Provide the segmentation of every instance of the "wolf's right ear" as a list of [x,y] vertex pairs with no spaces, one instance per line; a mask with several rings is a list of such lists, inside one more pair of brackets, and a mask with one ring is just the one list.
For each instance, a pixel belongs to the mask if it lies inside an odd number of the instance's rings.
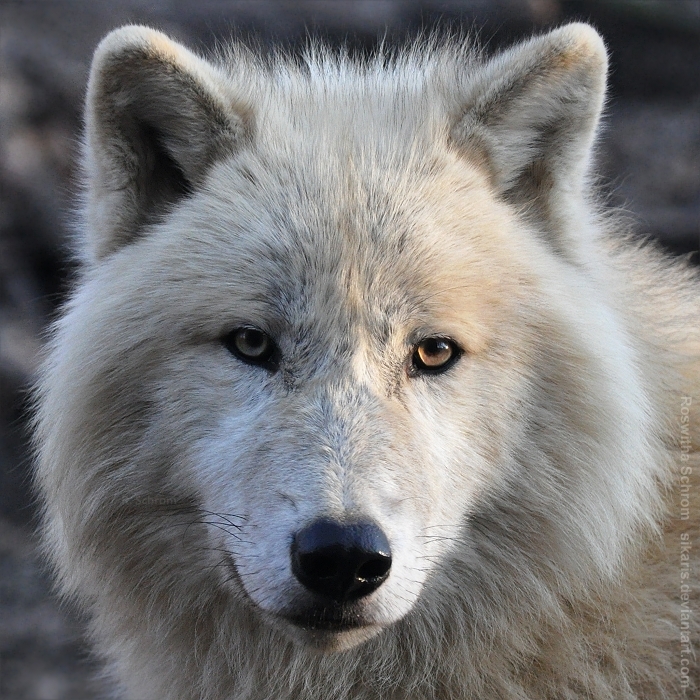
[[157,220],[166,210],[200,183],[214,162],[232,153],[241,146],[250,130],[249,110],[228,93],[226,78],[216,67],[155,30],[137,26],[129,26],[111,32],[99,45],[94,56],[87,95],[85,165],[88,179],[87,206],[88,227],[87,257],[95,262],[137,237],[144,226]]

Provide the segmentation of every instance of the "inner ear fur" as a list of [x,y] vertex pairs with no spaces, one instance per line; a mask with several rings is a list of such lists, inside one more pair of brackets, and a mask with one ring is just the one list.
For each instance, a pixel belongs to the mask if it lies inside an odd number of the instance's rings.
[[130,26],[113,31],[98,45],[92,65],[87,97],[85,163],[88,181],[87,210],[89,232],[87,243],[89,257],[98,260],[133,240],[145,226],[158,220],[170,207],[200,185],[213,163],[239,149],[250,130],[250,112],[228,93],[226,78],[217,68],[159,32],[144,27]]
[[[494,186],[505,198],[518,204],[544,222],[556,229],[557,209],[568,199],[580,195],[588,168],[592,146],[604,99],[607,67],[607,54],[601,38],[590,25],[577,23],[568,25],[514,47],[491,60],[466,87],[462,94],[460,111],[452,131],[452,138],[463,152],[486,169]],[[555,237],[552,242],[559,245]]]

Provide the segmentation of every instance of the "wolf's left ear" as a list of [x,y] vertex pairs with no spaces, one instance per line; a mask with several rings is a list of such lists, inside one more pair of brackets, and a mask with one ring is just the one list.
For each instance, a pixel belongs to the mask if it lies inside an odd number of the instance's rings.
[[240,148],[249,130],[249,111],[230,94],[226,77],[218,68],[157,31],[142,26],[128,26],[111,32],[100,44],[93,59],[87,97],[85,166],[88,180],[87,203],[88,226],[87,257],[95,261],[113,252],[138,236],[145,225],[157,221],[167,209],[200,184],[213,163]]
[[523,203],[548,219],[556,218],[556,197],[580,193],[604,99],[607,67],[606,49],[599,34],[589,25],[577,23],[568,25],[514,47],[493,59],[482,68],[461,96],[461,113],[453,128],[452,137],[462,150],[486,166],[497,189],[510,199]]

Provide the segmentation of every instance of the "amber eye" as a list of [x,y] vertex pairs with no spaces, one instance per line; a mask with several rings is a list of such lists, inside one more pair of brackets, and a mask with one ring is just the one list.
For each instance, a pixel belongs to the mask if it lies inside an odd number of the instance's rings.
[[277,369],[277,349],[273,340],[264,332],[256,328],[247,326],[238,328],[225,336],[222,340],[226,348],[235,356],[246,363],[264,366],[269,369]]
[[460,355],[460,351],[457,345],[452,341],[446,338],[438,337],[431,337],[423,340],[416,345],[412,357],[412,370],[419,372],[439,372],[448,368]]

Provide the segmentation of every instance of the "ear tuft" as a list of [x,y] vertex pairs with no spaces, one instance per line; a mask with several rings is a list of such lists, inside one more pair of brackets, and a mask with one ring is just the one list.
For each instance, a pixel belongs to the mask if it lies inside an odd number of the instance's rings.
[[552,32],[549,36],[555,41],[560,37],[563,44],[570,46],[570,55],[579,57],[585,61],[586,57],[597,64],[603,73],[607,70],[607,51],[601,35],[591,26],[584,23],[578,22],[566,25]]
[[98,260],[134,239],[145,226],[158,220],[173,204],[199,186],[214,163],[238,150],[251,132],[250,111],[230,94],[226,76],[216,67],[157,31],[142,26],[128,26],[111,32],[98,46],[92,64],[86,104],[86,146],[85,161],[88,179],[87,215],[90,232],[88,251],[92,260]]

